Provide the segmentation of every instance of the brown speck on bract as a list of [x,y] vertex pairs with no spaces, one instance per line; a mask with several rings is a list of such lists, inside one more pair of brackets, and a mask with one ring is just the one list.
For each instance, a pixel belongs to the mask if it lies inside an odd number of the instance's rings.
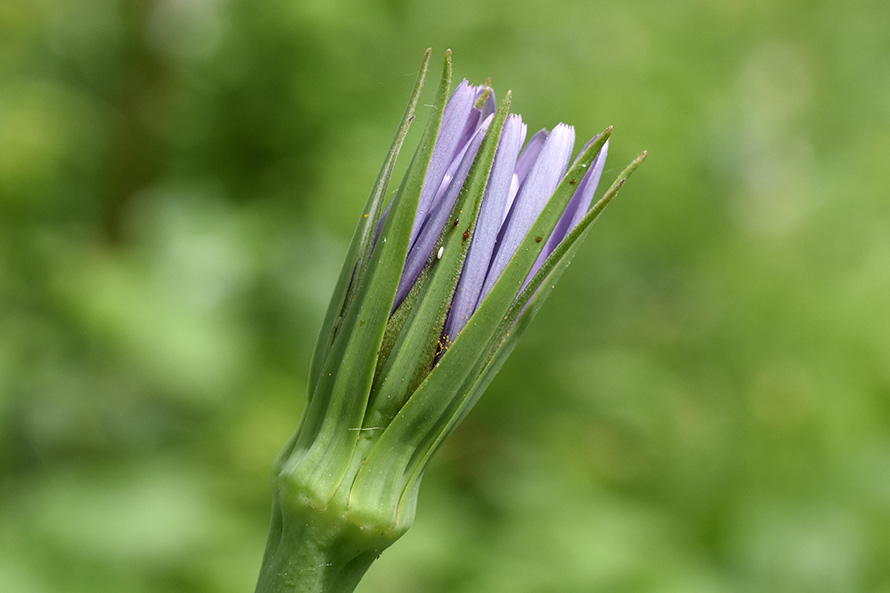
[[538,243],[542,241],[542,237],[541,236],[537,236],[535,239],[535,242],[539,242]]
[[466,240],[469,238],[470,234],[470,232],[469,228],[465,230],[463,234],[463,239]]

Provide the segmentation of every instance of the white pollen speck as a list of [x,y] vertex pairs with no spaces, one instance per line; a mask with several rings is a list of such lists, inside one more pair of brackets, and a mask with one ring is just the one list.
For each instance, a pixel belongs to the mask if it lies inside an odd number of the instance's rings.
[[440,260],[442,256],[444,251],[444,246],[440,247],[437,253],[437,261],[439,258]]

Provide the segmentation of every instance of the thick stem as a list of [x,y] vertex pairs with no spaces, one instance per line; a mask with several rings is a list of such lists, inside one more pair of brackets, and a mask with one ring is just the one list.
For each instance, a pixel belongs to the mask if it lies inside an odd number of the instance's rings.
[[[308,450],[299,447],[300,437],[306,425],[302,424],[273,464],[274,505],[268,539],[255,593],[351,593],[374,560],[406,531],[413,521],[418,481],[404,497],[405,469],[402,464],[393,463],[374,473],[377,479],[390,486],[402,482],[402,487],[385,488],[370,479],[365,491],[355,489],[356,478],[363,468],[376,439],[349,431],[347,435],[355,441],[343,466],[331,462],[325,439],[315,439]],[[394,456],[394,462],[411,457],[407,452]],[[389,497],[379,495],[383,491],[396,493]]]
[[336,515],[307,505],[298,512],[282,512],[282,505],[276,502],[265,553],[255,593],[352,593],[361,578],[382,550],[391,543],[361,527],[351,523],[346,515]]

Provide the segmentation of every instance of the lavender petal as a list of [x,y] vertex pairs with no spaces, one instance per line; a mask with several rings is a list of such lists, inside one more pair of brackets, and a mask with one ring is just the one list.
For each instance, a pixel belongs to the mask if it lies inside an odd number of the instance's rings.
[[538,157],[545,142],[550,133],[547,129],[542,129],[537,132],[529,141],[521,153],[516,163],[510,191],[502,216],[502,224],[505,222],[517,194],[535,161]]
[[411,236],[411,244],[415,241],[418,234],[431,209],[445,174],[457,153],[470,117],[477,115],[478,111],[474,112],[473,105],[478,91],[464,79],[455,89],[445,108],[434,150],[428,168],[418,205]]
[[456,171],[452,182],[442,196],[432,207],[428,219],[419,232],[416,240],[410,250],[401,276],[394,303],[393,310],[402,302],[419,276],[422,269],[428,259],[461,190],[492,118],[488,118],[470,142]]
[[528,129],[519,115],[510,115],[505,123],[475,227],[471,244],[464,265],[460,280],[455,293],[444,333],[446,343],[458,335],[466,324],[476,307],[478,299],[489,265],[514,176],[513,170]]
[[564,174],[569,161],[574,143],[574,127],[564,124],[558,124],[550,133],[521,186],[499,236],[499,242],[480,295],[480,302],[487,296],[514,254],[528,231],[546,204]]
[[479,91],[477,95],[477,104],[480,99],[484,98],[483,104],[479,107],[481,110],[481,119],[483,120],[496,112],[497,106],[494,90],[490,87],[484,85],[479,87]]
[[[578,185],[577,189],[549,238],[530,273],[529,278],[535,274],[556,247],[581,220],[588,211],[595,193],[603,171],[608,152],[608,139],[595,158],[590,168]],[[590,145],[598,137],[594,137],[585,147]]]

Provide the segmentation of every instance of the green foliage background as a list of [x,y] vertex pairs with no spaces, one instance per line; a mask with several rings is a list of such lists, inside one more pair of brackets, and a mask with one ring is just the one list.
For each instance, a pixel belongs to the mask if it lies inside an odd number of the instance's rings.
[[373,566],[360,592],[890,592],[890,82],[890,5],[881,0],[496,1],[435,3],[326,0],[11,0],[0,6],[0,591],[30,592],[240,592],[253,590],[270,510],[269,466],[300,417],[310,352],[349,235],[390,141],[425,47],[454,50],[456,76],[514,91],[514,108],[536,129],[567,120],[586,138],[614,123],[609,168],[613,174],[644,148],[651,156],[602,219],[510,362],[428,471],[414,528]]

